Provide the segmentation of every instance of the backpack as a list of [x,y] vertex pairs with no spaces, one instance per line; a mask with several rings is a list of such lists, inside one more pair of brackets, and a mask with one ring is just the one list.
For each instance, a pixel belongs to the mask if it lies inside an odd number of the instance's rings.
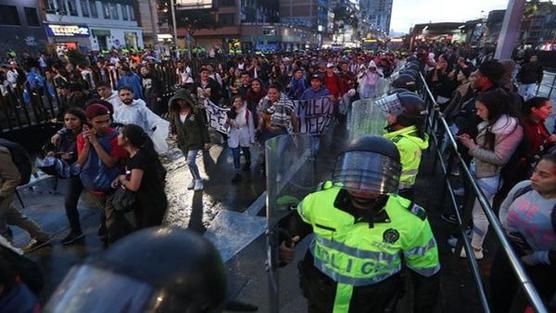
[[[518,198],[523,195],[533,190],[532,186],[530,184],[521,188],[516,191],[512,198],[512,203]],[[553,230],[556,234],[556,203],[555,203],[552,210],[551,215],[551,222]]]
[[17,143],[0,138],[0,145],[8,149],[11,155],[12,160],[16,166],[18,170],[21,177],[20,182],[18,186],[27,185],[25,184],[29,183],[32,172],[31,158],[27,152],[22,146]]

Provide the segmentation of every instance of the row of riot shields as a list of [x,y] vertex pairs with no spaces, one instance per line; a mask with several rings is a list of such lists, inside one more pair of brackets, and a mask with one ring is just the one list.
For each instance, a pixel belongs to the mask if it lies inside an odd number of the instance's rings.
[[[282,232],[282,239],[285,235],[278,225],[282,219],[293,212],[297,206],[305,196],[317,190],[321,177],[330,176],[332,170],[329,165],[334,163],[335,157],[324,151],[331,147],[322,145],[324,141],[320,137],[304,134],[295,134],[293,135],[282,135],[268,140],[265,145],[267,188],[266,212],[267,218],[267,263],[269,286],[269,306],[270,312],[276,313],[280,311],[280,299],[285,299],[285,291],[279,288],[279,273],[281,269],[279,265],[278,253],[280,233]],[[342,139],[334,138],[334,140],[350,141],[369,134],[382,135],[386,124],[385,116],[379,109],[374,106],[374,99],[362,99],[352,103],[348,114],[347,133]],[[389,81],[385,80],[380,84],[381,96],[386,93]],[[322,161],[323,154],[334,160]],[[322,175],[325,171],[329,171],[328,175]]]

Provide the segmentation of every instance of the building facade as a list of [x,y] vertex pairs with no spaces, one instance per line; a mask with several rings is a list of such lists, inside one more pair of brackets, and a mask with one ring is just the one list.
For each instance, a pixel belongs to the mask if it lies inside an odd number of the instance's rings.
[[119,48],[135,49],[144,47],[142,29],[138,25],[135,8],[132,0],[41,0],[44,7],[44,22],[49,42],[57,48],[79,49],[84,52],[92,50],[97,51]]
[[29,53],[34,53],[45,50],[46,44],[46,35],[39,16],[40,9],[38,0],[0,0],[0,50],[2,54],[8,51],[12,51],[19,55],[24,52]]
[[[255,51],[270,51],[303,49],[308,46],[313,47],[318,43],[314,32],[308,27],[292,24],[286,25],[280,21],[280,7],[277,1],[267,0],[215,0],[210,11],[216,22],[216,27],[199,29],[192,34],[194,46],[200,46],[207,50],[216,49],[230,53],[247,53]],[[187,30],[178,24],[178,38],[181,46],[188,35]]]
[[360,30],[362,36],[367,33],[373,33],[378,32],[387,35],[389,35],[392,10],[393,4],[393,0],[360,0],[359,6],[361,11],[361,18],[362,18]]
[[331,1],[327,0],[279,0],[280,10],[280,19],[283,24],[306,28],[316,33],[320,44],[326,40],[330,40],[333,32],[333,18]]
[[158,11],[158,0],[136,0],[136,13],[138,24],[143,30],[143,42],[146,47],[154,47],[158,40],[158,36],[160,32],[159,20]]

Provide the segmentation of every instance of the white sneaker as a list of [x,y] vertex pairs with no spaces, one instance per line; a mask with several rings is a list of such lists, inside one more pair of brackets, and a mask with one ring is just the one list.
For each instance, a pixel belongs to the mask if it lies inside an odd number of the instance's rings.
[[[484,257],[483,249],[481,248],[479,249],[472,247],[474,254],[476,260],[482,260]],[[460,255],[461,258],[467,258],[466,252],[464,248],[462,248]],[[454,247],[453,251],[453,253],[455,249]]]
[[187,186],[187,189],[190,190],[194,189],[195,184],[195,180],[193,179],[191,179],[191,180]]
[[197,179],[199,180],[195,180],[194,187],[194,191],[200,191],[204,189],[203,182],[203,180],[201,179]]

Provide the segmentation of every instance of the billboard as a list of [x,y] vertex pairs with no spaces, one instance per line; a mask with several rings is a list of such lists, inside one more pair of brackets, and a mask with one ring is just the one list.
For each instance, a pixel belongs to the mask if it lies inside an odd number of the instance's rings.
[[211,9],[213,6],[213,0],[175,0],[176,5],[176,9],[180,10],[195,9]]

